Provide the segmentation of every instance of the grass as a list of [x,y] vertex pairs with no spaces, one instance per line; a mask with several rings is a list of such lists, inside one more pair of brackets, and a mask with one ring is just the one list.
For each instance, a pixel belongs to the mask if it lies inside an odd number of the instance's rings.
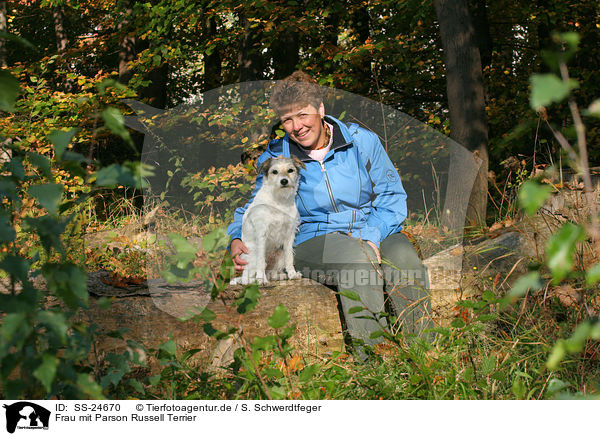
[[[566,304],[548,288],[526,296],[504,308],[501,292],[496,288],[495,281],[482,281],[480,292],[466,300],[459,301],[450,325],[436,327],[436,337],[433,343],[414,341],[398,332],[385,346],[377,347],[366,364],[343,353],[334,353],[331,358],[310,354],[297,356],[294,350],[286,351],[287,361],[275,350],[260,350],[253,364],[249,363],[248,356],[238,356],[234,363],[223,371],[211,373],[205,371],[203,365],[192,364],[193,350],[176,350],[166,357],[164,348],[153,351],[162,364],[162,369],[158,374],[139,367],[124,378],[124,382],[107,390],[108,397],[121,398],[242,399],[272,398],[309,399],[542,399],[584,395],[598,395],[600,347],[597,341],[588,341],[583,353],[570,355],[555,372],[548,370],[546,362],[556,341],[570,336],[577,324],[587,316],[583,306]],[[174,215],[165,210],[158,211],[153,229],[164,234],[175,231],[189,237],[207,234],[216,224],[205,224],[185,214]],[[414,236],[425,257],[448,246],[443,234],[435,225],[416,222],[406,228]],[[597,300],[597,290],[585,293],[588,305]],[[128,222],[125,217],[113,219],[113,226]],[[261,373],[261,382],[256,377],[256,372]],[[571,284],[578,289],[578,283]]]

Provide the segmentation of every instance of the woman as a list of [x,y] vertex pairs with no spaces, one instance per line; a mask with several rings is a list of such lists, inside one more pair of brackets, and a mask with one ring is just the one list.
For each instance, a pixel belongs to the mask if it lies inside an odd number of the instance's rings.
[[[397,172],[376,135],[354,124],[347,125],[330,116],[326,116],[320,90],[311,77],[299,71],[276,84],[269,103],[279,117],[286,133],[284,137],[270,142],[265,152],[258,158],[257,166],[268,158],[281,155],[298,157],[307,167],[302,171],[297,200],[301,221],[295,243],[295,267],[305,277],[335,286],[340,290],[349,289],[360,296],[361,302],[373,313],[384,311],[384,290],[407,333],[419,333],[429,325],[426,271],[417,254],[405,235],[399,232],[407,213],[405,192]],[[360,304],[342,295],[341,301],[346,327],[351,337],[372,345],[382,340],[370,338],[373,332],[380,330],[385,321],[378,322],[373,319],[363,319],[369,312],[355,312],[351,308]],[[239,255],[249,251],[241,240],[241,223],[246,207],[236,209],[234,221],[227,229],[232,238],[230,252],[237,272],[242,271],[246,263]],[[262,184],[262,175],[258,175],[253,196]]]

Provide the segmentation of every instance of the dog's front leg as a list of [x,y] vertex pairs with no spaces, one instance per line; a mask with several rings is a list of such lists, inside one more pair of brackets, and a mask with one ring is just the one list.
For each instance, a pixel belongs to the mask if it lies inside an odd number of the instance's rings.
[[266,238],[258,238],[256,250],[255,269],[255,277],[258,284],[268,284],[268,279],[266,273]]
[[287,274],[289,280],[300,279],[302,276],[302,274],[296,271],[294,266],[294,262],[293,243],[295,239],[295,235],[293,232],[290,237],[289,237],[284,245],[283,250],[284,263]]

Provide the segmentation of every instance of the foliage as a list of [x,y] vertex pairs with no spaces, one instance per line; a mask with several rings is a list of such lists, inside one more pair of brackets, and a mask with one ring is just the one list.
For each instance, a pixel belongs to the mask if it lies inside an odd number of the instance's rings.
[[[549,270],[552,285],[564,283],[567,279],[584,282],[584,299],[592,298],[597,291],[593,286],[597,281],[596,275],[600,265],[598,257],[600,250],[600,218],[596,205],[595,193],[591,182],[584,125],[571,92],[578,87],[578,82],[570,78],[567,68],[567,63],[576,53],[580,40],[578,35],[573,33],[555,34],[555,40],[562,43],[564,49],[555,53],[549,52],[544,55],[548,63],[557,73],[532,76],[531,107],[538,111],[553,103],[559,103],[569,96],[569,106],[577,134],[576,147],[572,146],[565,136],[559,131],[553,132],[569,158],[569,164],[584,181],[586,216],[585,221],[579,223],[567,221],[549,238],[546,247],[544,264]],[[570,338],[558,340],[547,362],[549,369],[556,370],[569,353],[577,353],[583,351],[587,344],[588,339],[598,340],[597,319],[590,321],[585,321],[576,326]],[[523,184],[519,196],[521,206],[530,216],[538,211],[549,197],[553,189],[537,180],[532,180]],[[576,261],[576,254],[584,241],[589,243],[595,255],[585,274],[575,271]],[[531,272],[527,277],[527,283],[539,282],[541,277],[539,272]],[[518,284],[524,292],[526,287]],[[534,290],[542,287],[533,285]],[[592,114],[592,110],[587,111]]]
[[[43,142],[49,144],[32,151],[29,142],[15,138],[9,143],[10,157],[3,162],[0,180],[2,202],[0,238],[1,252],[0,267],[5,275],[4,281],[6,292],[0,293],[0,298],[3,315],[0,331],[0,384],[3,396],[11,398],[48,398],[52,397],[75,398],[102,398],[108,375],[97,383],[91,373],[93,369],[87,361],[94,341],[88,326],[74,319],[78,310],[88,308],[88,297],[85,272],[69,258],[68,239],[71,234],[76,233],[81,207],[93,192],[88,188],[72,189],[60,179],[64,174],[71,180],[78,178],[86,180],[86,187],[92,178],[96,180],[96,186],[107,186],[116,182],[103,176],[103,169],[91,174],[85,170],[91,163],[81,154],[67,149],[77,130],[53,130]],[[118,168],[118,172],[127,176],[127,181],[141,187],[141,177],[149,173],[145,167],[131,163]],[[5,107],[20,112],[22,107],[13,103],[17,96],[15,82],[9,80],[1,84],[0,93],[10,97]],[[110,381],[114,381],[129,369],[122,367],[119,374],[112,369]],[[120,360],[108,355],[109,363]],[[45,284],[40,290],[39,281],[42,277]],[[122,134],[115,124],[112,129]],[[34,200],[39,206],[31,208]],[[127,366],[128,359],[120,361]]]

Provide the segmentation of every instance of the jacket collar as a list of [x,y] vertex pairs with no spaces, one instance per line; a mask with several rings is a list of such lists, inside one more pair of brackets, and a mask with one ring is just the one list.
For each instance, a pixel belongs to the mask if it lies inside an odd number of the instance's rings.
[[[352,138],[346,126],[340,121],[333,117],[326,115],[325,120],[333,126],[333,140],[330,152],[332,151],[352,145]],[[303,161],[310,161],[312,160],[302,149],[297,143],[290,139],[287,133],[282,140],[289,142],[289,148],[290,156],[294,156]]]

